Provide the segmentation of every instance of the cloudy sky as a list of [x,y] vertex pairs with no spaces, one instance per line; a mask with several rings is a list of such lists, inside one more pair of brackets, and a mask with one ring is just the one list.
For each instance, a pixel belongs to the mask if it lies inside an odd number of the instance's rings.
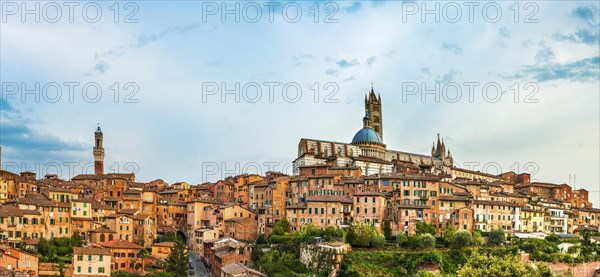
[[161,178],[168,182],[185,181],[193,184],[220,179],[223,175],[270,170],[287,171],[297,154],[297,142],[304,137],[346,142],[362,127],[363,99],[372,84],[383,100],[384,140],[390,149],[428,154],[437,133],[441,134],[457,165],[494,174],[509,171],[533,173],[532,179],[587,188],[596,206],[600,206],[599,121],[600,61],[599,6],[597,1],[486,2],[472,5],[466,2],[284,2],[276,4],[239,2],[153,1],[127,4],[110,2],[73,5],[40,3],[37,13],[23,13],[23,9],[36,9],[35,2],[2,4],[0,67],[2,87],[0,143],[2,147],[2,168],[13,171],[59,172],[64,179],[91,169],[94,130],[99,122],[104,133],[107,172],[135,171],[140,182]]

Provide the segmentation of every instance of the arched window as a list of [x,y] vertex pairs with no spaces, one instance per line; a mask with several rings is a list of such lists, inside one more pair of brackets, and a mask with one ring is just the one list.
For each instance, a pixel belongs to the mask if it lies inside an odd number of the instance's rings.
[[105,234],[100,234],[100,242],[105,242]]
[[111,234],[110,233],[108,237],[109,241],[112,241],[113,239],[113,235]]

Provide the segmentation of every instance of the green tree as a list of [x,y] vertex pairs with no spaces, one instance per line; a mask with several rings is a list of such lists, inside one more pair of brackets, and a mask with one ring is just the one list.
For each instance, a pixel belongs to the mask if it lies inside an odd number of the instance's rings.
[[450,245],[454,235],[456,231],[456,228],[452,225],[447,225],[442,231],[442,236],[443,240],[446,245]]
[[365,225],[352,225],[349,229],[347,239],[353,247],[369,247],[372,239],[375,235],[375,230],[371,226]]
[[400,246],[405,244],[407,240],[407,235],[403,232],[398,232],[396,235],[396,243]]
[[392,233],[391,224],[389,220],[385,220],[383,226],[383,233],[385,237],[386,240],[391,241],[392,239]]
[[462,231],[458,231],[452,236],[450,244],[452,248],[459,249],[472,245],[473,241],[472,235],[467,231],[465,230],[460,230]]
[[434,236],[428,233],[424,234],[421,234],[417,236],[417,238],[419,245],[420,248],[427,249],[434,248],[435,246],[436,240]]
[[290,224],[288,220],[284,218],[279,220],[275,223],[275,224],[273,228],[273,235],[277,235],[282,236],[290,232]]
[[536,264],[536,268],[522,262],[514,255],[495,256],[486,254],[480,254],[475,251],[457,273],[459,277],[476,277],[499,276],[511,276],[534,277],[547,277],[554,276],[546,264]]
[[558,244],[560,243],[560,237],[558,235],[554,234],[551,234],[547,236],[546,235],[545,240],[546,240],[553,243]]
[[488,239],[488,243],[494,245],[500,245],[505,243],[506,238],[504,230],[502,228],[498,228],[489,232]]
[[[150,255],[149,251],[145,248],[141,248],[138,253],[138,257],[141,258],[141,264],[139,263],[137,264],[136,265],[136,269],[138,270],[141,268],[142,271],[144,271],[144,259],[149,257]],[[138,264],[141,266],[138,269]]]
[[308,271],[307,269],[293,253],[286,252],[282,252],[276,249],[268,252],[264,253],[257,264],[267,276],[296,276],[300,274],[307,273]]
[[111,277],[130,277],[130,274],[126,271],[121,270],[121,271],[116,272],[111,274]]
[[416,233],[417,235],[426,234],[430,234],[433,236],[435,236],[437,232],[437,231],[436,227],[432,225],[422,221],[418,221],[416,224]]
[[386,240],[384,236],[374,236],[372,239],[370,244],[372,248],[378,248],[376,249],[384,248],[386,243]]
[[481,234],[481,231],[477,230],[474,230],[473,233],[473,244],[477,246],[480,246],[484,244],[484,240]]
[[256,240],[256,244],[267,244],[268,242],[264,235],[262,234],[258,236]]
[[81,247],[84,243],[84,237],[82,233],[75,231],[72,237],[72,242],[74,247]]
[[159,234],[156,239],[155,241],[158,242],[174,242],[178,239],[176,233],[174,232],[167,232],[164,234]]
[[168,256],[166,260],[167,264],[166,271],[172,273],[176,276],[187,276],[188,260],[187,255],[184,244],[182,240],[178,239],[175,243],[173,247],[171,248],[171,252],[169,256]]

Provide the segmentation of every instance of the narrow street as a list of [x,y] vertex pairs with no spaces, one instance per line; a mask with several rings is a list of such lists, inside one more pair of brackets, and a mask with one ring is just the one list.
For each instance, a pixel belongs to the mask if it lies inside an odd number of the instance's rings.
[[196,273],[192,276],[199,277],[207,277],[211,276],[209,271],[200,260],[200,257],[194,253],[190,253],[189,256],[192,260],[194,265],[194,273]]

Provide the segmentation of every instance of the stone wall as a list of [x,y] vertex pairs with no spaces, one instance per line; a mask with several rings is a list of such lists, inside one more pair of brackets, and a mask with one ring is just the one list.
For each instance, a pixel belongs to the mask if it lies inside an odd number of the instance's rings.
[[321,243],[319,244],[302,244],[300,248],[300,258],[301,262],[311,269],[314,270],[330,272],[338,270],[345,253],[351,250],[350,245],[341,243]]
[[600,262],[591,262],[589,263],[585,263],[572,265],[563,263],[548,263],[548,265],[552,270],[552,271],[557,273],[560,272],[570,272],[573,277],[595,277],[594,274],[595,269],[600,268]]

